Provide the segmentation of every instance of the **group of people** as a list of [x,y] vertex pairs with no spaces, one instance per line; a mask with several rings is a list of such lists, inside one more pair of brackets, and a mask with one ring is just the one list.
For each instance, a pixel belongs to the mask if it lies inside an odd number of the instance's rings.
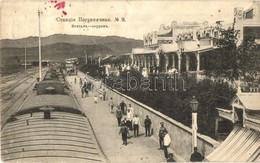
[[[89,95],[89,91],[95,90],[94,89],[94,84],[90,81],[88,81],[85,77],[84,79],[80,78],[79,81],[79,85],[81,90],[82,98],[90,96]],[[77,79],[76,76],[74,80],[75,84],[77,83]]]
[[[115,115],[117,119],[118,125],[120,128],[119,134],[123,135],[122,136],[123,145],[127,146],[127,139],[131,137],[130,131],[134,131],[133,136],[135,137],[139,137],[140,120],[137,113],[136,115],[133,108],[130,103],[128,105],[123,101],[118,105],[117,105],[112,97],[109,100],[109,105],[111,113],[114,113],[114,108],[118,108],[116,109],[116,113]],[[159,148],[160,150],[164,150],[164,156],[166,161],[169,162],[176,162],[173,158],[173,154],[170,150],[171,138],[167,130],[164,126],[164,125],[163,121],[162,123],[161,121],[158,135],[159,139]],[[79,82],[82,94],[82,98],[88,96],[88,91],[89,91],[93,90],[94,84],[92,84],[92,82],[80,78]],[[151,131],[151,127],[152,123],[151,120],[147,114],[146,117],[144,121],[145,133],[145,137],[148,137],[152,135]],[[194,153],[191,155],[190,160],[192,162],[196,162],[203,161],[204,157],[198,152],[198,148],[196,146],[194,149]],[[107,95],[105,90],[103,90],[100,94],[100,100],[104,100],[104,102],[107,98]],[[98,98],[95,94],[94,98],[94,102],[97,103]],[[75,77],[75,79],[75,84],[77,81]]]
[[[130,103],[127,109],[126,116],[122,116],[122,110],[121,106],[126,106],[123,101],[122,101],[119,106],[116,113],[117,118],[118,122],[118,126],[121,126],[119,133],[123,135],[122,136],[123,145],[127,145],[127,141],[128,137],[131,137],[130,132],[128,132],[134,130],[134,137],[138,137],[139,133],[140,120],[137,114],[131,119],[129,115],[130,114],[131,116],[131,110],[133,110]],[[164,122],[161,122],[160,125],[158,137],[159,137],[159,149],[165,150],[164,151],[164,156],[166,161],[169,162],[175,162],[172,151],[170,151],[171,138],[167,130],[164,126]],[[151,134],[151,124],[152,124],[151,120],[148,115],[146,115],[146,119],[144,121],[145,133],[145,137],[150,136]],[[190,161],[194,162],[198,162],[203,161],[204,157],[199,153],[197,147],[194,147],[194,152],[191,156]],[[133,130],[132,128],[133,125]]]
[[159,142],[160,147],[158,148],[164,150],[164,156],[168,163],[169,162],[174,162],[173,158],[173,154],[171,153],[169,153],[169,148],[171,143],[171,139],[166,128],[165,129],[164,124],[163,122],[159,123],[161,124],[161,127],[159,129],[159,135],[158,133],[159,141]]
[[[117,106],[116,115],[118,126],[122,127],[120,129],[119,135],[120,133],[122,136],[123,145],[127,145],[127,138],[130,137],[131,137],[131,135],[129,131],[133,131],[133,135],[134,137],[138,137],[139,135],[139,129],[141,124],[140,119],[137,114],[134,113],[134,109],[132,107],[130,103],[128,106],[128,108],[124,101],[123,101]],[[152,122],[151,121],[148,115],[147,114],[145,121],[144,119],[145,131],[145,136],[150,136],[150,130]],[[111,106],[111,114],[113,110]],[[110,103],[112,103],[111,101]]]

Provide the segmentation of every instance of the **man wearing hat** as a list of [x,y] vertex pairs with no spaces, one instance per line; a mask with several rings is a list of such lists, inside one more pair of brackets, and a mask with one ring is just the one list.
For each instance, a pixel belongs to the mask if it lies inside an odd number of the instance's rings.
[[194,152],[191,156],[190,161],[193,162],[199,162],[203,161],[204,157],[198,152],[198,148],[196,147],[194,147]]
[[159,123],[161,124],[161,126],[159,130],[159,134],[158,137],[159,135],[159,140],[160,148],[158,149],[163,149],[163,143],[164,135],[164,131],[166,131],[166,127],[165,129],[164,124],[163,122]]
[[173,157],[173,154],[171,152],[169,155],[169,159],[168,157],[167,162],[176,162]]
[[151,122],[151,118],[150,120],[148,115],[146,115],[146,118],[144,122],[145,130],[145,134],[146,138],[148,136],[150,136],[150,132]]
[[127,146],[127,134],[129,134],[128,128],[124,122],[122,122],[121,127],[119,133],[120,135],[121,133],[122,137],[123,145]]

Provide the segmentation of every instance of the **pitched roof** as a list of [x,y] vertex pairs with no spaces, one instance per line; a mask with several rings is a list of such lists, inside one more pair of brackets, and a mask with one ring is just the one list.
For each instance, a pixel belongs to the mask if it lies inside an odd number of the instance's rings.
[[153,50],[141,48],[137,48],[133,49],[133,54],[151,54],[156,52],[156,50]]
[[239,99],[242,103],[246,109],[251,110],[260,110],[260,93],[256,93],[256,92],[254,93],[243,93],[237,94],[237,95]]
[[226,139],[219,147],[206,157],[207,161],[218,162],[247,162],[251,162],[259,160],[259,155],[258,153],[260,149],[259,145],[260,141],[260,134],[259,132],[241,127],[236,126]]

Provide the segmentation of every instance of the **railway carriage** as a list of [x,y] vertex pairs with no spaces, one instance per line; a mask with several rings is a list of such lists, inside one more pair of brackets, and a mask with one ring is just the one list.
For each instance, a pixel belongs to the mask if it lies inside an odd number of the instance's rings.
[[1,157],[3,162],[74,162],[106,162],[97,144],[95,137],[88,120],[84,113],[80,110],[74,97],[69,88],[66,84],[65,79],[61,79],[62,75],[57,75],[57,72],[49,72],[44,80],[37,83],[34,90],[27,98],[17,112],[8,119],[1,132]]

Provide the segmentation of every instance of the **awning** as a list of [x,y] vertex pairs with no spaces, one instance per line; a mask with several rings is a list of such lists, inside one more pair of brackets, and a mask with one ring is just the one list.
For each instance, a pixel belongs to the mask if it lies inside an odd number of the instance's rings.
[[153,50],[141,48],[135,48],[134,50],[133,48],[133,52],[132,50],[133,54],[151,54],[156,53],[156,50]]
[[204,52],[209,51],[213,49],[213,46],[201,46],[199,47],[196,41],[186,41],[184,44],[184,52],[196,52],[194,51]]
[[185,41],[184,44],[184,50],[185,52],[189,52],[198,51],[198,46],[196,41]]
[[250,162],[259,161],[260,157],[259,155],[260,149],[260,135],[259,131],[255,131],[250,129],[242,128],[244,127],[235,126],[233,130],[223,143],[215,150],[210,154],[206,157],[207,160],[213,162]]
[[168,53],[173,52],[177,52],[178,50],[178,45],[175,43],[171,44],[162,44],[160,48],[161,48],[163,52]]

